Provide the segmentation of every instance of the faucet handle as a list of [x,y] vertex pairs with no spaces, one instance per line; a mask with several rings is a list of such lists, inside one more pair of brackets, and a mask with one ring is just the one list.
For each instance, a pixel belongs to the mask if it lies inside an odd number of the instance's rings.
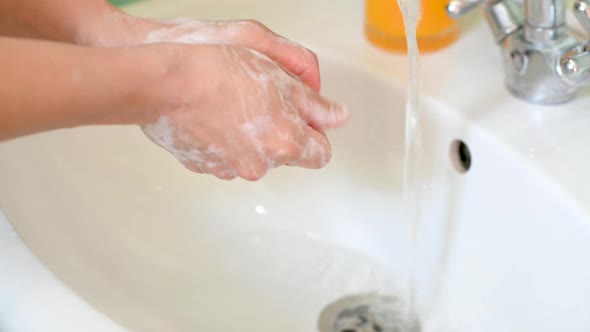
[[518,0],[450,0],[446,8],[449,16],[453,18],[458,18],[473,10],[480,5],[486,3],[485,15],[492,32],[497,43],[501,43],[510,35],[520,30],[524,22],[523,7],[522,1]]
[[515,33],[521,29],[524,23],[524,19],[523,6],[517,2],[506,0],[498,0],[500,1],[490,2],[486,9],[486,18],[497,43],[501,43],[509,36]]
[[453,18],[458,18],[466,14],[485,2],[487,0],[450,0],[446,8],[448,15]]
[[586,32],[590,34],[590,5],[588,1],[589,0],[576,0],[574,4],[574,13],[577,19]]

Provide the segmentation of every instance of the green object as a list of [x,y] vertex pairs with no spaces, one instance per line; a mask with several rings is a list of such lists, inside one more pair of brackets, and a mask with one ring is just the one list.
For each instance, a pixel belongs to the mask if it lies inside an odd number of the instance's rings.
[[135,2],[140,1],[138,0],[109,0],[113,5],[117,6],[121,6],[129,4]]

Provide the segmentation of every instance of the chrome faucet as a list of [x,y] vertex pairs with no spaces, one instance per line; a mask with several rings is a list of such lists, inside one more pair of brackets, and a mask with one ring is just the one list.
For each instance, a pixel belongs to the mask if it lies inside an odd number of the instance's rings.
[[[485,5],[485,15],[496,41],[501,47],[507,88],[514,96],[533,103],[544,104],[555,104],[567,102],[573,99],[580,88],[590,84],[590,41],[567,29],[565,16],[566,12],[565,0],[451,0],[447,7],[447,11],[451,17],[457,18],[481,5]],[[586,32],[590,34],[590,0],[576,0],[574,7],[574,14]]]

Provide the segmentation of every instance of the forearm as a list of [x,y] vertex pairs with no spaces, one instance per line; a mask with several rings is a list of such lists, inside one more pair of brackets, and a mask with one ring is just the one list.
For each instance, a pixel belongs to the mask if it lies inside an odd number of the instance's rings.
[[21,37],[42,39],[72,43],[90,43],[94,33],[98,33],[98,30],[108,28],[108,22],[117,24],[118,16],[123,17],[122,12],[113,6],[106,0],[1,0],[0,5],[0,35],[15,37]]
[[139,49],[130,48],[126,49],[89,48],[50,42],[0,38],[0,65],[0,106],[0,140],[61,128],[95,124],[122,124],[139,123],[150,116],[145,106],[150,97],[146,89],[154,80],[149,76],[158,72],[158,61],[147,62],[146,57],[138,55]]

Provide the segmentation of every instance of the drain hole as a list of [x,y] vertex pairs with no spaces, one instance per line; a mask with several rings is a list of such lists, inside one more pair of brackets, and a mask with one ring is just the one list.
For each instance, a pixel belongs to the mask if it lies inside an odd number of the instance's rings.
[[355,295],[342,298],[328,305],[321,313],[318,325],[320,332],[419,332],[422,330],[418,321],[408,321],[404,304],[399,298],[391,296],[380,296],[373,294],[368,294],[364,295]]
[[472,159],[470,150],[466,143],[460,140],[456,140],[451,143],[450,156],[451,162],[456,170],[461,173],[466,173],[470,168],[472,164]]

